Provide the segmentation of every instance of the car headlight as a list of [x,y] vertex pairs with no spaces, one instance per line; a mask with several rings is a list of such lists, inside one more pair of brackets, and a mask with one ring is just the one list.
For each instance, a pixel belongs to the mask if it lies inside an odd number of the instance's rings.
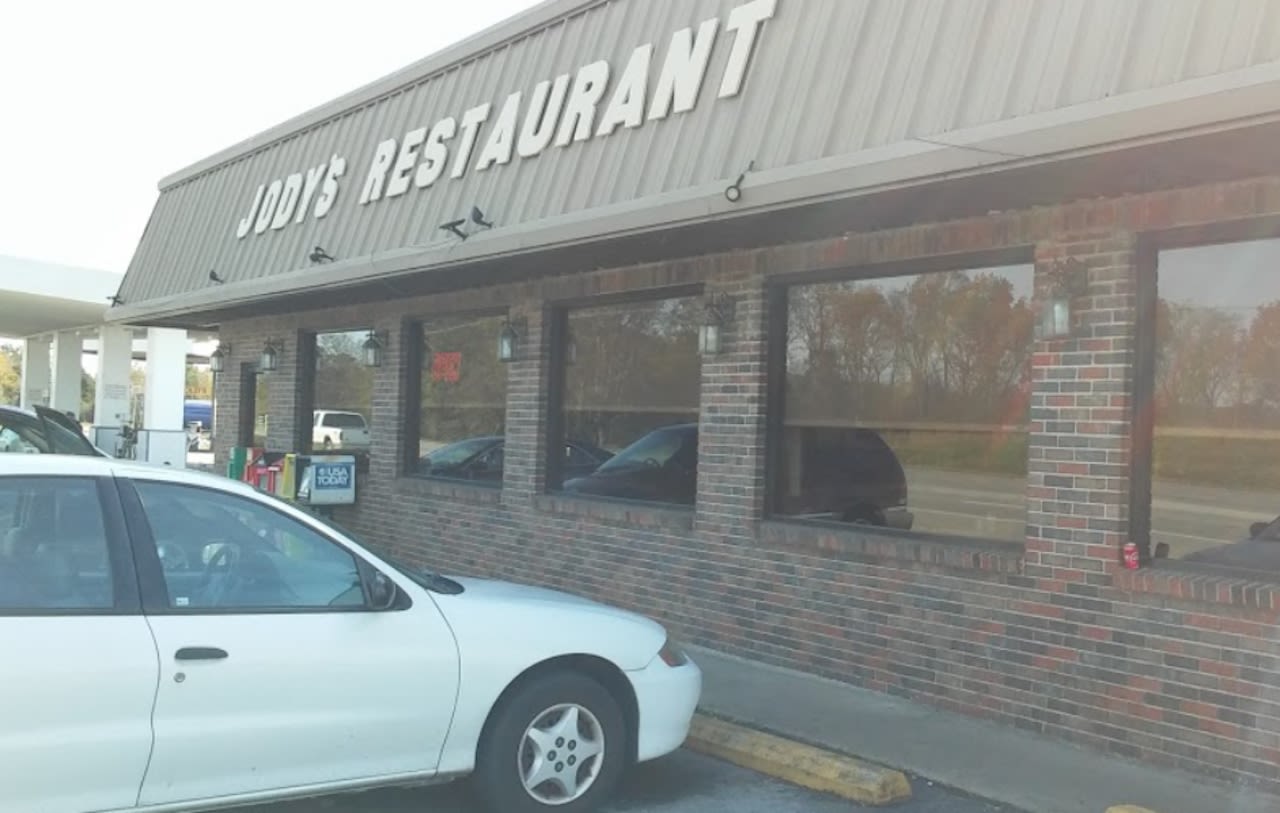
[[678,667],[688,663],[688,657],[680,647],[670,639],[667,639],[658,654],[665,664],[671,667]]

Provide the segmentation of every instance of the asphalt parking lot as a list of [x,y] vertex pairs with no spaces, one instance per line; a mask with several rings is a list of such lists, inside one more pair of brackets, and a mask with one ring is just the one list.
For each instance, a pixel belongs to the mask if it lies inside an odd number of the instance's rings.
[[[699,754],[683,751],[637,768],[626,779],[616,800],[601,813],[836,813],[867,809],[844,800],[804,790]],[[241,808],[249,813],[417,813],[479,813],[464,784],[426,788],[377,791],[301,802]],[[986,803],[913,779],[913,800],[891,808],[896,813],[1018,813],[1011,809]]]

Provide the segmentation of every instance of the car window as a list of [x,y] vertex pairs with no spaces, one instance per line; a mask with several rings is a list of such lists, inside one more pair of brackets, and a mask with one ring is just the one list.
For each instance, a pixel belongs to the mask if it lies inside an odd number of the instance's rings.
[[696,464],[696,440],[691,444],[686,442],[685,433],[677,429],[663,429],[654,431],[636,441],[600,467],[600,471],[609,471],[632,467],[658,467],[674,462],[689,468]]
[[97,456],[97,453],[86,438],[59,425],[51,422],[45,422],[45,435],[51,442],[53,453],[80,455]]
[[109,561],[107,537],[97,487],[91,479],[0,477],[0,614],[7,610],[84,609],[108,609],[114,606],[114,589]]
[[49,451],[47,443],[40,430],[40,423],[35,419],[24,415],[6,412],[0,414],[0,453],[45,453]]
[[569,465],[574,466],[585,466],[594,465],[597,461],[590,455],[582,449],[571,444],[566,444],[566,458]]
[[357,414],[349,413],[331,413],[325,416],[324,425],[328,427],[341,428],[356,428],[361,429],[365,428],[365,423],[363,417]]
[[139,481],[135,485],[145,511],[164,576],[170,607],[177,610],[222,609],[236,608],[266,610],[353,608],[366,606],[354,555],[301,522],[257,501],[211,489],[166,483]]

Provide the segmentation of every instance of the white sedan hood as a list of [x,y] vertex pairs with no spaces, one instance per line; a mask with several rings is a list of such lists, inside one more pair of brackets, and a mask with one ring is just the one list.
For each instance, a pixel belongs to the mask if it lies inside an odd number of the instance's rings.
[[569,653],[590,654],[608,659],[624,670],[641,669],[651,661],[666,640],[666,631],[660,624],[639,614],[557,590],[493,580],[447,576],[465,589],[458,595],[433,594],[433,598],[452,627],[464,654],[493,647],[500,640],[509,654],[534,660]]

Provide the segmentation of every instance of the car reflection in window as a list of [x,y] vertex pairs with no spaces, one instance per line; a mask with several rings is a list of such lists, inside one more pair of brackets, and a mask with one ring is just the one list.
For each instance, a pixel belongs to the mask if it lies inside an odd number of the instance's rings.
[[[505,451],[505,438],[501,436],[486,436],[466,439],[442,446],[422,456],[418,463],[418,473],[425,476],[493,483],[501,482],[503,475]],[[571,440],[565,446],[565,476],[576,477],[586,475],[611,459],[612,453],[581,441]]]
[[1270,522],[1257,522],[1249,529],[1249,533],[1238,541],[1194,551],[1182,557],[1182,561],[1193,562],[1247,571],[1280,571],[1280,516]]

